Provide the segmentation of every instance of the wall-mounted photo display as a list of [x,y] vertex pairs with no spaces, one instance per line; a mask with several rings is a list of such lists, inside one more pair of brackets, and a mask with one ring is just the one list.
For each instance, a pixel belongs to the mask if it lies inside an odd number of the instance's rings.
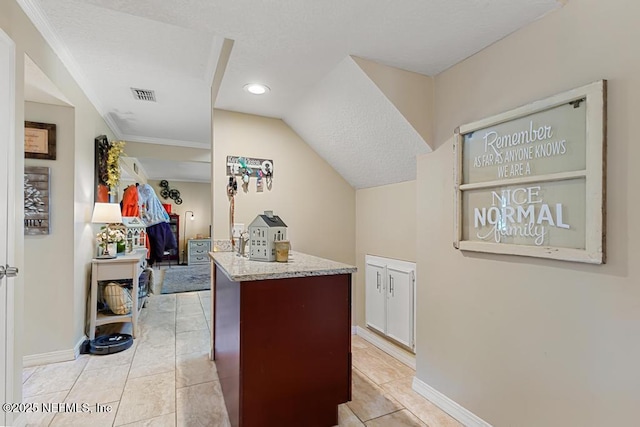
[[24,146],[25,158],[29,158],[51,160],[56,160],[56,124],[51,124],[25,121],[25,127]]
[[273,160],[269,159],[256,158],[237,156],[227,156],[226,161],[226,168],[227,176],[230,176],[229,185],[233,186],[234,178],[237,175],[241,177],[243,191],[248,193],[249,187],[249,183],[252,177],[256,177],[256,192],[263,192],[265,187],[271,191],[273,181],[274,165]]
[[461,126],[455,134],[455,208],[456,212],[454,246],[461,250],[537,257],[600,264],[605,262],[605,221],[606,81],[600,81],[482,120]]
[[45,235],[50,234],[49,190],[50,186],[50,168],[46,167],[41,167],[25,166],[24,177],[24,235]]
[[262,172],[263,175],[273,175],[273,160],[269,159],[256,158],[237,156],[227,156],[226,163],[226,172],[228,176],[241,175],[248,169],[252,171],[252,175],[258,176],[258,171]]

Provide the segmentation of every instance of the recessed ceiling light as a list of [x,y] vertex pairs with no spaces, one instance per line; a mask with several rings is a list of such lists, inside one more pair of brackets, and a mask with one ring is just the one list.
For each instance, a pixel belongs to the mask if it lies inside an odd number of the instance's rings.
[[261,95],[267,93],[271,89],[265,85],[256,83],[252,83],[244,86],[244,89],[248,92],[255,95]]

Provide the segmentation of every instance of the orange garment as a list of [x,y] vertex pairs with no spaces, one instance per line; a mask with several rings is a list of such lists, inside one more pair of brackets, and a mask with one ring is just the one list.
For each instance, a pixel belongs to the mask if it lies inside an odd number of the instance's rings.
[[122,204],[122,217],[140,217],[140,213],[139,209],[138,200],[139,199],[137,187],[135,185],[131,185],[124,190]]
[[109,189],[106,185],[102,184],[98,184],[97,191],[97,197],[96,202],[109,202]]
[[[140,218],[139,195],[137,186],[131,185],[124,190],[121,210],[123,217],[136,217]],[[147,259],[149,256],[150,250],[149,239],[145,235],[145,244],[147,251]]]

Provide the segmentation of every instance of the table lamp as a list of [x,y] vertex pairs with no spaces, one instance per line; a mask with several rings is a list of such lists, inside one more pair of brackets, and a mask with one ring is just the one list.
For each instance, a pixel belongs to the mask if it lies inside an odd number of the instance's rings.
[[[107,237],[109,234],[111,224],[115,224],[122,223],[122,217],[119,204],[115,203],[105,203],[95,202],[94,208],[91,222],[97,224],[106,224]],[[117,254],[109,254],[109,245],[107,241],[105,248],[105,252],[98,258],[115,258]]]

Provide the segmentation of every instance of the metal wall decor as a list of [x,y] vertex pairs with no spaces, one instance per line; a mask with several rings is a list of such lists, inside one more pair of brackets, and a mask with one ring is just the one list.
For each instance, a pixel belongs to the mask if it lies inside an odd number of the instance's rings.
[[264,176],[268,175],[272,177],[274,169],[273,160],[268,159],[254,158],[238,156],[227,156],[227,175],[244,175],[247,170],[251,170],[250,176],[258,176],[258,171],[262,171]]
[[161,180],[159,184],[161,188],[160,195],[165,199],[171,198],[177,205],[181,205],[183,202],[181,198],[180,190],[173,188],[172,190],[168,181],[166,180]]
[[264,190],[263,182],[266,183],[266,188],[270,190],[272,185],[274,169],[273,160],[268,159],[254,158],[239,156],[227,156],[227,176],[233,177],[239,175],[242,179],[242,185],[245,192],[247,192],[249,183],[251,177],[256,177],[256,191],[260,192]]

